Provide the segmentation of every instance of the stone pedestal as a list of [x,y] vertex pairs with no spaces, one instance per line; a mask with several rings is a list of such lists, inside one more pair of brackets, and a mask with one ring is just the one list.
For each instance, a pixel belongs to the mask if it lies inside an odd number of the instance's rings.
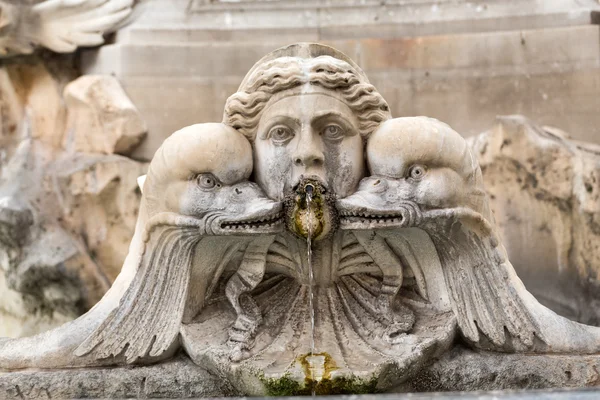
[[[184,355],[160,365],[140,367],[118,367],[110,369],[69,369],[50,371],[26,371],[0,375],[0,398],[12,399],[91,398],[178,398],[240,396],[228,382],[195,365]],[[436,392],[453,391],[570,388],[600,388],[600,359],[592,356],[534,356],[477,352],[458,347],[416,375],[407,379],[405,384],[397,387],[391,392],[400,393],[418,391]],[[269,389],[268,395],[294,395],[283,387],[276,386]]]

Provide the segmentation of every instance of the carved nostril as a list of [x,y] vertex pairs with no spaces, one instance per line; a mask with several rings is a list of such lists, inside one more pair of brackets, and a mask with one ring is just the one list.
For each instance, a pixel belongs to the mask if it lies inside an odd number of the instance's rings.
[[377,180],[373,183],[373,186],[376,186],[380,184],[381,182],[379,179]]
[[238,188],[235,188],[235,190],[236,194],[240,195],[242,194],[242,190]]
[[316,155],[313,156],[299,157],[294,160],[294,164],[297,166],[314,167],[319,167],[323,165],[324,164],[324,160],[323,158]]

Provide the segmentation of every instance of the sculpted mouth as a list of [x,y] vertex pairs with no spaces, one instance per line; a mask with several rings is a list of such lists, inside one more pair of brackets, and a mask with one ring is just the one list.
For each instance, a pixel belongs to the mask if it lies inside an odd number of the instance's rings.
[[245,220],[229,221],[223,221],[220,226],[220,228],[225,230],[240,231],[252,229],[272,228],[279,224],[283,222],[283,213],[279,213],[271,216],[258,217]]
[[[292,191],[297,193],[302,192],[306,189],[306,185],[309,181],[309,185],[314,188],[314,184],[318,185],[321,193],[323,194],[327,193],[328,189],[328,184],[318,176],[301,176],[298,182],[292,187]],[[312,181],[312,185],[310,182]]]

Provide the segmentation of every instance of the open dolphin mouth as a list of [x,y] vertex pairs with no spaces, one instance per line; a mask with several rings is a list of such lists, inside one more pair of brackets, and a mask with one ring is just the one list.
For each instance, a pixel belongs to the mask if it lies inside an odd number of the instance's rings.
[[373,227],[395,227],[402,226],[406,219],[402,213],[394,212],[378,212],[369,210],[367,211],[358,212],[350,211],[346,211],[340,212],[340,221],[343,229],[347,225],[360,225],[367,229]]
[[340,225],[342,229],[353,229],[358,230],[363,229],[386,228],[400,228],[411,227],[419,225],[423,215],[419,207],[416,203],[408,201],[396,203],[394,209],[375,209],[363,206],[361,207],[345,207],[340,203],[341,207],[338,208],[340,217]]
[[274,202],[268,207],[261,205],[258,211],[235,217],[229,217],[220,221],[219,228],[223,233],[270,233],[275,232],[283,228],[283,208],[281,203]]
[[283,215],[281,212],[275,215],[262,217],[253,218],[249,218],[244,220],[230,221],[223,221],[220,226],[221,229],[226,230],[240,230],[255,229],[275,227],[278,224],[283,224]]

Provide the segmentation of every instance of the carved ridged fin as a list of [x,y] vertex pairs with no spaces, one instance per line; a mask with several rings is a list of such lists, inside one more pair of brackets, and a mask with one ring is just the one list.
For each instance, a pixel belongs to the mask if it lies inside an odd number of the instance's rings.
[[507,345],[506,340],[508,334],[512,341],[519,341],[522,346],[532,347],[535,335],[543,340],[539,327],[525,305],[511,279],[514,274],[510,274],[512,267],[501,250],[497,240],[491,235],[481,236],[465,229],[459,222],[451,227],[449,236],[438,234],[433,235],[443,268],[449,292],[453,310],[456,315],[460,329],[466,339],[476,344],[481,344],[481,335],[485,336],[494,348],[502,349]]
[[127,363],[135,363],[139,358],[159,357],[170,349],[177,339],[186,301],[191,262],[193,258],[194,249],[200,239],[197,229],[188,227],[160,226],[155,229],[150,238],[149,250],[144,256],[132,285],[128,288],[119,305],[93,333],[80,345],[75,354],[79,356],[91,353],[98,359],[106,358],[123,354]]
[[268,250],[275,240],[275,236],[271,235],[268,236],[264,235],[252,240],[248,245],[239,268],[227,283],[225,292],[227,297],[237,314],[237,318],[230,333],[230,339],[234,342],[239,342],[244,343],[251,338],[251,336],[261,320],[259,308],[251,297],[247,296],[245,306],[241,300],[242,296],[248,293],[257,287],[264,277]]

